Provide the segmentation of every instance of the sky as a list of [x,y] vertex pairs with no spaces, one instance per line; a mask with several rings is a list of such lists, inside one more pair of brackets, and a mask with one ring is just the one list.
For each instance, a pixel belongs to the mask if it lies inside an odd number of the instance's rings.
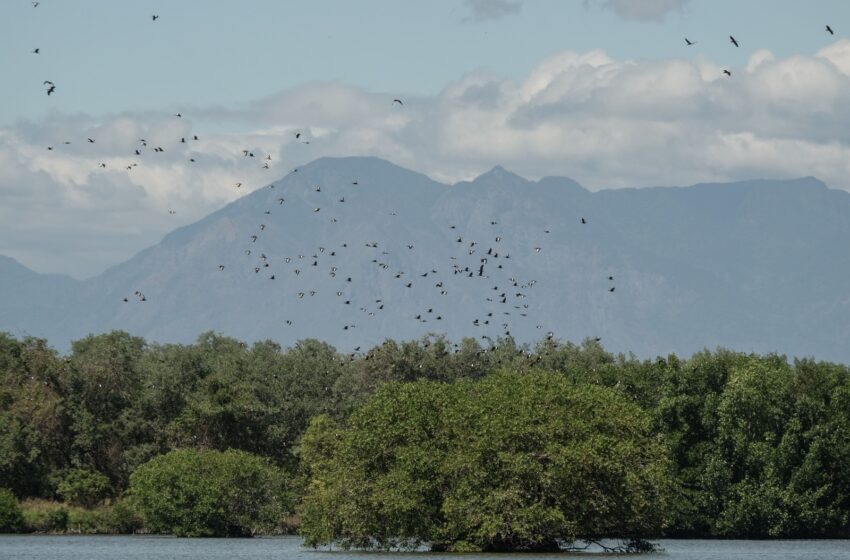
[[[816,176],[833,188],[850,190],[850,2],[770,0],[442,0],[419,2],[389,0],[284,2],[272,0],[40,0],[6,0],[0,4],[0,250],[35,270],[89,278],[152,244],[174,228],[190,223],[245,193],[232,187],[240,181],[250,190],[282,177],[289,169],[321,156],[376,155],[449,183],[473,177],[498,164],[531,179],[553,174],[572,177],[591,190],[761,178]],[[272,158],[268,169],[241,155],[244,148]],[[151,145],[135,157],[140,138]],[[47,97],[45,79],[57,85]],[[183,145],[178,138],[199,136]],[[166,150],[153,155],[154,143]]]

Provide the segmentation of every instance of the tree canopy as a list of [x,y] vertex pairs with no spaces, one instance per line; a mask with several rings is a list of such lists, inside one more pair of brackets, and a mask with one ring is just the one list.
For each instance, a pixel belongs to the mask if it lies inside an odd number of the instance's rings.
[[[369,487],[381,497],[396,480],[418,490],[408,502],[396,501],[394,515],[429,504],[423,518],[440,521],[423,529],[410,512],[388,525],[405,531],[378,533],[377,539],[427,535],[430,543],[460,548],[498,548],[500,537],[487,528],[502,512],[492,500],[513,483],[534,495],[543,488],[558,493],[562,479],[546,478],[546,487],[527,486],[537,472],[557,473],[551,460],[582,442],[576,426],[547,423],[544,410],[568,406],[522,385],[501,398],[498,388],[509,376],[539,376],[575,395],[570,403],[593,399],[600,414],[611,409],[635,415],[635,425],[664,451],[670,465],[666,478],[673,490],[660,513],[659,535],[688,537],[795,538],[850,538],[850,371],[846,365],[774,355],[753,355],[719,349],[684,358],[672,355],[646,360],[608,353],[593,339],[577,344],[546,340],[532,347],[507,338],[486,344],[470,338],[453,343],[437,335],[406,342],[389,341],[351,356],[317,340],[305,340],[286,350],[267,340],[250,345],[216,333],[205,333],[193,344],[153,344],[124,332],[114,332],[78,340],[67,356],[60,355],[44,340],[0,334],[0,483],[19,499],[44,498],[87,507],[120,501],[141,466],[174,450],[242,451],[264,459],[291,480],[292,499],[298,503],[308,491],[315,505],[318,493],[312,486],[336,449],[359,428],[357,423],[370,407],[385,406],[387,433],[408,425],[410,437],[435,438],[425,457],[418,439],[406,445],[366,438],[359,443],[393,450],[387,473],[375,468]],[[429,486],[416,486],[419,470],[398,470],[398,456],[417,469],[431,469],[445,486],[434,497]],[[557,500],[532,511],[535,519],[560,523]],[[546,450],[510,447],[545,435],[560,443]],[[500,504],[528,512],[526,495],[507,495]],[[617,527],[599,525],[606,532],[641,535],[639,523]],[[466,474],[490,470],[494,476],[459,484]],[[596,432],[587,444],[605,441],[604,424],[589,424]],[[438,526],[464,538],[433,537]],[[522,407],[522,394],[531,402],[548,402],[544,408]],[[465,508],[479,496],[482,509],[474,515]],[[637,495],[627,494],[605,508],[628,503]],[[315,535],[337,535],[337,531],[312,528]],[[567,519],[581,533],[576,510]],[[488,411],[512,410],[508,420]],[[393,390],[409,404],[390,402]],[[608,457],[600,451],[587,455],[588,461]],[[545,532],[537,524],[528,524],[528,532]],[[620,450],[623,460],[639,459]],[[591,494],[588,503],[604,503]],[[421,399],[420,410],[408,403]]]
[[659,534],[670,491],[669,464],[663,442],[652,434],[650,416],[617,392],[603,387],[572,384],[561,375],[550,373],[519,374],[503,372],[480,381],[443,384],[424,381],[384,385],[366,405],[356,411],[343,428],[321,417],[309,427],[303,443],[304,460],[311,477],[303,502],[302,533],[311,545],[335,543],[356,548],[414,546],[427,542],[435,549],[459,551],[474,550],[558,550],[560,541],[595,540],[607,537],[637,538]]

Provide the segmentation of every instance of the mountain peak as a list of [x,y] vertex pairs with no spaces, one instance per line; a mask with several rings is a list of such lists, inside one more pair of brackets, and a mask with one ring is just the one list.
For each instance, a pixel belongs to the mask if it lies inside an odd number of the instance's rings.
[[484,180],[496,180],[503,181],[507,180],[515,182],[526,182],[528,180],[506,169],[500,165],[497,165],[485,173],[478,176],[473,182],[478,182]]

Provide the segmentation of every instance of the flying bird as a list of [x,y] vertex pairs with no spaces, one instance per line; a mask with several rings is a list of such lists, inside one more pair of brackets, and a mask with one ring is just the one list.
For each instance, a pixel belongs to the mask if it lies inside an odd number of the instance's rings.
[[739,47],[739,43],[737,41],[734,37],[730,35],[729,38],[730,38],[730,42],[736,47]]
[[40,52],[40,48],[36,48],[31,52],[34,54],[39,54]]
[[[828,25],[826,25],[825,29],[830,35],[834,35],[834,32],[832,28]],[[37,52],[37,49],[36,50]]]
[[696,44],[696,42],[694,42],[690,41],[686,36],[685,41],[687,45],[687,46],[691,46]]
[[155,14],[153,15],[152,16],[152,21],[156,21],[159,17],[160,16]]
[[726,75],[731,77],[732,73],[728,69],[724,69],[723,72]]
[[395,99],[394,98],[393,103],[397,103],[401,106],[403,106],[404,105],[402,101],[399,99]]

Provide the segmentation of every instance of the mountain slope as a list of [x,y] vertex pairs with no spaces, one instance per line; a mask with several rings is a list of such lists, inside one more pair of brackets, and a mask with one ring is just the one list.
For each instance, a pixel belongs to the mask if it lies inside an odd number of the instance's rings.
[[[522,341],[540,340],[548,332],[571,341],[598,335],[608,349],[648,356],[721,345],[746,351],[773,351],[849,362],[850,306],[850,196],[811,179],[696,185],[692,187],[609,190],[591,193],[567,178],[546,178],[533,183],[498,167],[474,180],[448,186],[375,158],[322,158],[166,237],[159,243],[86,283],[52,277],[26,293],[7,288],[0,297],[0,329],[46,336],[60,348],[88,333],[120,328],[160,341],[189,341],[210,328],[248,341],[270,338],[285,344],[315,336],[347,350],[391,338],[406,339],[430,332],[494,338],[507,332]],[[9,283],[4,262],[0,260],[0,282]]]

